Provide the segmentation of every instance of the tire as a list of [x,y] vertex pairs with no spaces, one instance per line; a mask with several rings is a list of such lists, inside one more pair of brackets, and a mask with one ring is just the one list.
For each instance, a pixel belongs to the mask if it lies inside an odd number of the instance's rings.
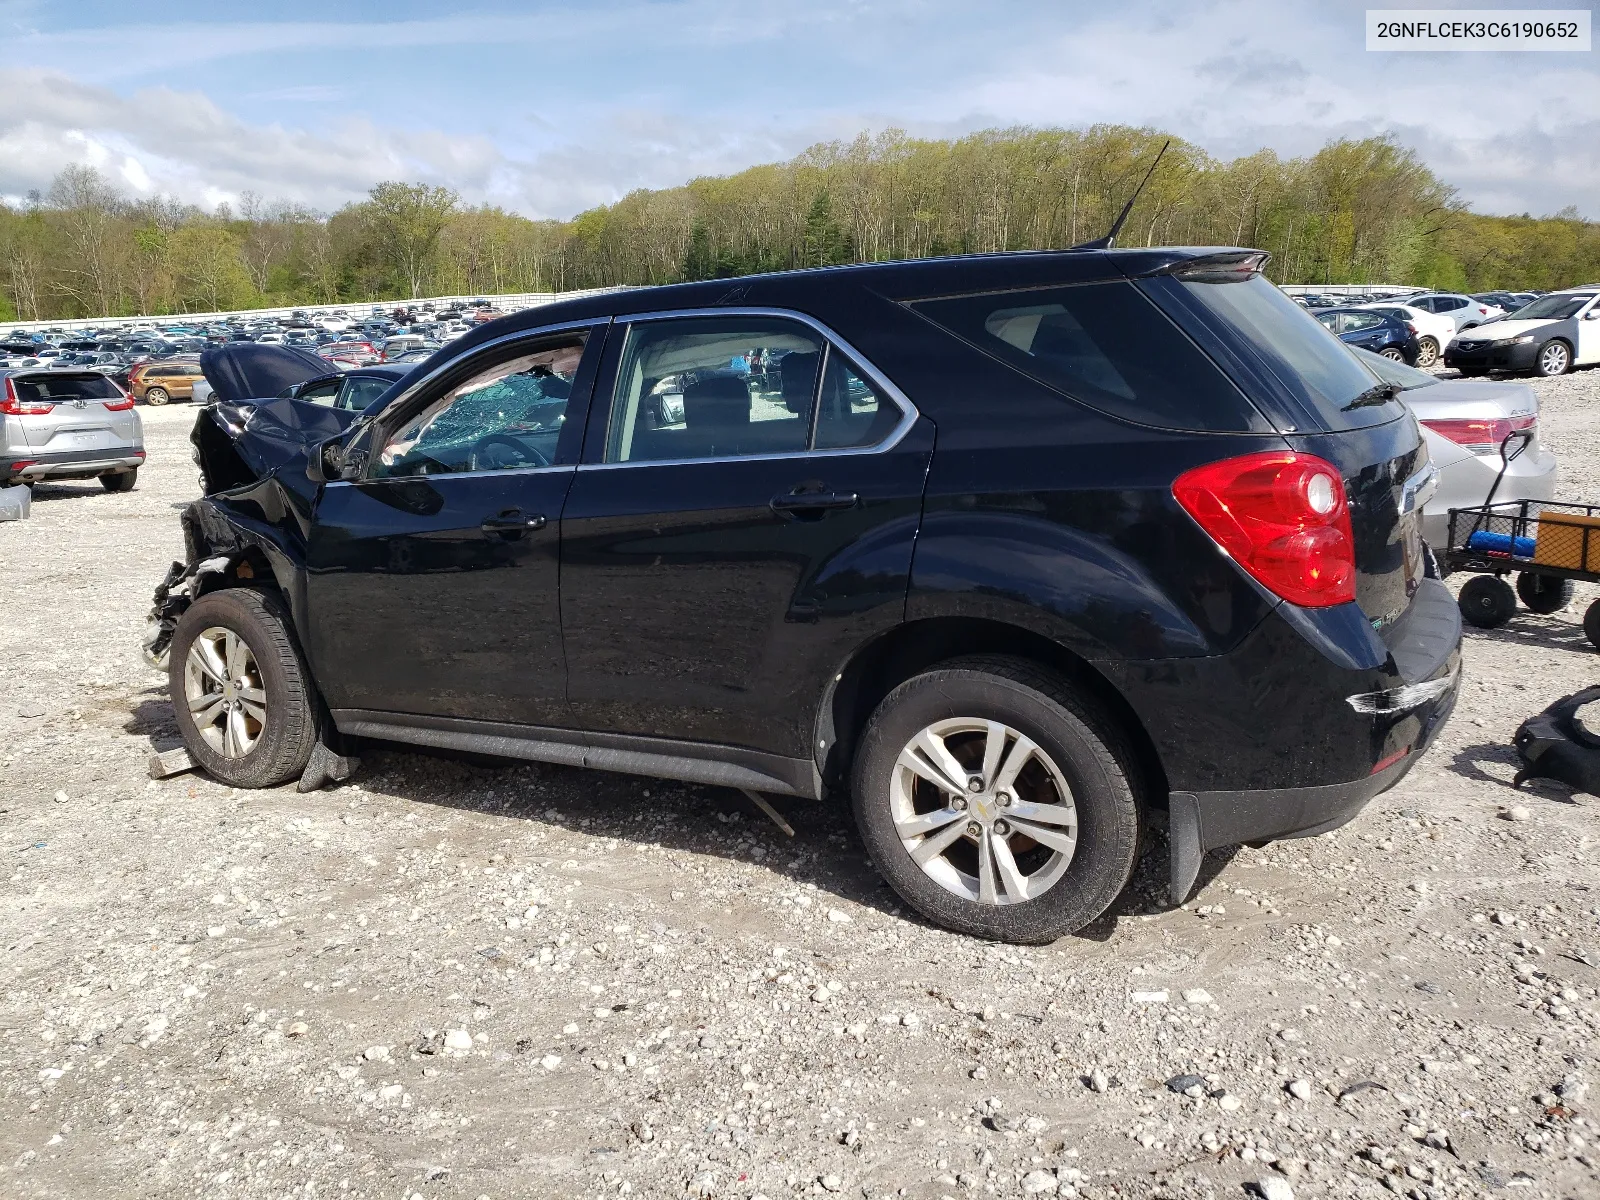
[[[1142,776],[1129,741],[1116,724],[1056,675],[1020,659],[984,656],[956,659],[899,684],[881,703],[868,722],[852,768],[852,802],[860,833],[873,862],[900,897],[929,920],[961,933],[1013,943],[1044,944],[1081,929],[1107,910],[1125,886],[1134,865],[1141,829]],[[937,729],[946,751],[981,774],[988,740],[984,722],[1002,726],[1000,767],[977,794],[939,788],[902,765],[911,743]],[[967,813],[919,835],[919,846],[956,832],[954,841],[931,856],[927,870],[914,860],[895,821],[898,810],[902,821],[941,811]],[[994,899],[982,899],[980,844],[1002,844],[1014,875],[988,871]],[[1016,796],[994,787],[1021,743],[1012,737],[1028,738],[1037,750],[1009,784]],[[1028,828],[1066,841],[1069,812],[1077,823],[1067,853],[1027,836]],[[1031,818],[1054,808],[1057,813],[1044,823]],[[1063,793],[1072,806],[1049,804]]]
[[[218,781],[241,788],[270,788],[302,775],[319,734],[319,702],[293,634],[288,615],[276,595],[252,589],[230,588],[209,593],[194,602],[179,619],[170,649],[169,691],[184,744],[199,766]],[[233,719],[224,711],[220,726],[209,722],[210,735],[203,733],[189,702],[191,651],[203,635],[219,652],[228,633],[243,643],[250,658],[237,660],[249,690],[242,695],[239,721],[246,740],[231,746],[228,729]],[[204,692],[225,699],[215,688],[217,681],[196,667],[194,672]],[[260,697],[265,719],[257,719],[248,711],[251,692]]]
[[1595,648],[1600,651],[1600,600],[1596,600],[1589,605],[1585,612],[1583,626],[1585,634]]
[[1421,368],[1431,368],[1438,362],[1440,355],[1440,347],[1436,339],[1430,336],[1426,336],[1419,339],[1419,352],[1417,366]]
[[137,477],[137,468],[130,470],[101,475],[99,479],[103,487],[107,492],[116,493],[128,492],[134,489]]
[[1523,571],[1517,576],[1516,591],[1518,596],[1529,610],[1542,615],[1552,614],[1566,608],[1572,601],[1575,589],[1573,581],[1532,571]]
[[170,396],[165,388],[157,386],[146,389],[143,399],[145,403],[155,406],[162,406],[169,403]]
[[1494,628],[1505,624],[1515,612],[1516,598],[1511,586],[1498,577],[1479,574],[1466,582],[1459,593],[1458,603],[1463,619],[1478,628]]
[[1379,352],[1380,356],[1391,361],[1400,362],[1404,362],[1404,354],[1396,347],[1391,346],[1385,348]]
[[1535,361],[1534,372],[1538,377],[1553,377],[1563,375],[1572,369],[1572,349],[1564,340],[1552,339],[1540,347]]

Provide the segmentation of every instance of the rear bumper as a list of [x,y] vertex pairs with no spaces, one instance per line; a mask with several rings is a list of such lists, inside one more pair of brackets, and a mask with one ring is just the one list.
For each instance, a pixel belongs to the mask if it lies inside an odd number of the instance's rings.
[[144,464],[146,455],[142,447],[129,447],[35,454],[12,451],[0,457],[0,482],[34,482],[52,479],[77,479],[137,468]]

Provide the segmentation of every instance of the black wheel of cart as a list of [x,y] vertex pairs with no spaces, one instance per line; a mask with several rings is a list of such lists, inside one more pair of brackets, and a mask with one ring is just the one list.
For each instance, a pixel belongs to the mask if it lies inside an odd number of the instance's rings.
[[1547,615],[1563,610],[1571,603],[1574,595],[1574,583],[1570,580],[1533,571],[1523,571],[1517,577],[1516,592],[1527,608],[1536,613]]
[[1583,622],[1584,632],[1596,649],[1600,649],[1600,600],[1596,600],[1590,604],[1585,613]]
[[1516,596],[1510,585],[1496,576],[1478,575],[1464,583],[1458,597],[1458,605],[1464,619],[1472,625],[1482,628],[1493,628],[1505,624],[1515,612]]

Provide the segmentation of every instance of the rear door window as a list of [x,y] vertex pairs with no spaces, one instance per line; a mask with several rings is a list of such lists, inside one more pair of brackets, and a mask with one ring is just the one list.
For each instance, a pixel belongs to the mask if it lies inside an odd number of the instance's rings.
[[1218,367],[1130,282],[1106,282],[1049,289],[980,294],[914,302],[914,310],[971,344],[1051,388],[1090,407],[1142,425],[1196,431],[1250,432],[1269,428],[1264,419]]

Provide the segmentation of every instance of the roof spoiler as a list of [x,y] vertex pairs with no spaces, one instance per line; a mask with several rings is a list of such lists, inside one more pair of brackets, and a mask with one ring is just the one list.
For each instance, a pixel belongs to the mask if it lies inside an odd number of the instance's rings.
[[1172,262],[1149,271],[1146,275],[1169,275],[1186,282],[1221,283],[1244,281],[1261,273],[1271,258],[1270,252],[1256,250],[1230,250]]

